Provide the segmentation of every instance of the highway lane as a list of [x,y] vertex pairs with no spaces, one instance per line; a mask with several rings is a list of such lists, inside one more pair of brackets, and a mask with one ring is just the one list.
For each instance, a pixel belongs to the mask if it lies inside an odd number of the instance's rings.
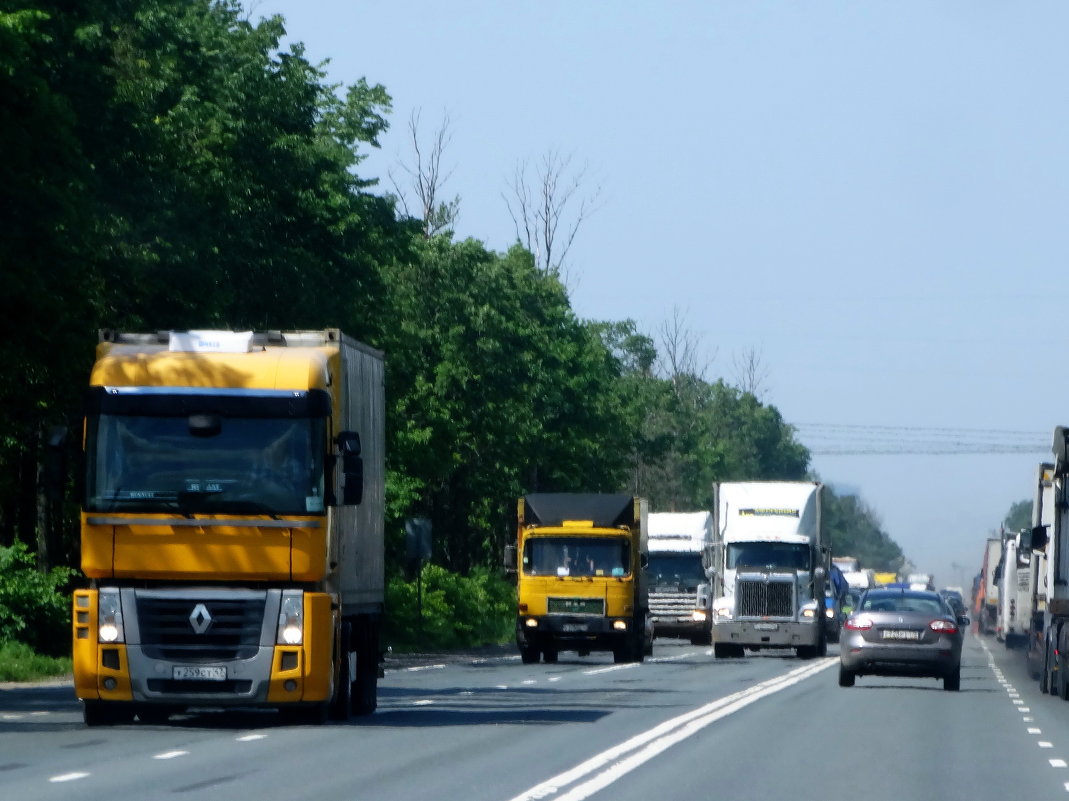
[[850,788],[870,798],[1068,798],[1069,770],[1049,761],[1069,758],[1069,704],[1040,693],[1024,674],[1023,658],[988,639],[968,638],[961,693],[947,693],[933,680],[862,677],[854,688],[838,688],[834,658],[804,662],[788,656],[758,655],[717,662],[708,649],[658,639],[653,658],[640,665],[614,665],[606,654],[579,658],[565,652],[557,665],[522,665],[514,656],[390,669],[381,687],[379,712],[367,719],[322,727],[286,727],[271,712],[201,713],[173,718],[168,724],[85,729],[69,687],[0,689],[0,799],[211,798],[241,794],[266,799],[455,799],[499,801],[717,797],[824,799]]

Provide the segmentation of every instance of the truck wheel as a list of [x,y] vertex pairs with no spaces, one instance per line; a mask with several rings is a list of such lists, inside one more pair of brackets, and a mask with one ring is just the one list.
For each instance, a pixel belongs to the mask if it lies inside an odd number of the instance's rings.
[[559,651],[553,649],[546,649],[542,651],[542,656],[545,663],[549,664],[553,664],[558,662]]
[[83,705],[83,719],[87,727],[100,727],[132,722],[134,715],[134,710],[121,702],[112,702],[93,700],[84,700]]
[[526,646],[521,646],[520,649],[521,660],[523,664],[533,664],[538,662],[540,654],[539,649]]
[[816,656],[821,657],[827,656],[827,640],[826,636],[822,633],[818,644],[816,647]]
[[840,665],[838,683],[840,687],[853,687],[856,679],[856,674],[853,672]]
[[342,624],[339,634],[339,649],[336,655],[337,663],[334,680],[334,692],[330,706],[330,719],[336,721],[344,721],[348,720],[352,706],[353,686],[350,663],[351,635],[351,625],[347,622]]
[[377,623],[368,621],[356,635],[356,672],[351,688],[351,710],[354,715],[361,716],[372,714],[377,709],[377,691],[379,647]]
[[728,643],[714,643],[714,657],[717,659],[724,659],[737,657],[738,655],[732,645]]

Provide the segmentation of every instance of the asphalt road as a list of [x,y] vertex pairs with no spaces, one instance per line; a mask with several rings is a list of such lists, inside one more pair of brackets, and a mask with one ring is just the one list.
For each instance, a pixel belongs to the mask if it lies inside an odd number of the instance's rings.
[[936,680],[861,677],[854,688],[838,688],[835,647],[827,659],[804,661],[785,655],[749,655],[743,659],[713,660],[711,649],[657,639],[654,656],[637,665],[614,665],[608,655],[575,656],[564,652],[558,665],[523,665],[511,652],[391,661],[380,687],[380,711],[368,718],[323,726],[286,726],[271,712],[198,711],[159,725],[136,724],[87,730],[69,685],[0,688],[0,801],[48,799],[191,799],[254,798],[269,801],[317,799],[551,801],[727,798],[812,800],[848,797],[871,799],[1069,799],[1069,704],[1044,694],[1026,675],[1023,656],[988,638],[968,637],[964,653],[961,692],[945,692]]

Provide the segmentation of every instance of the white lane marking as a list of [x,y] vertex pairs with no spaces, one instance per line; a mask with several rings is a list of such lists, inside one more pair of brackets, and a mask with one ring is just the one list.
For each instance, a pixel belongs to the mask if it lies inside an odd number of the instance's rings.
[[691,657],[698,655],[690,651],[682,654],[668,657],[649,658],[646,661],[654,663],[660,663],[674,661]]
[[470,696],[474,695],[474,691],[460,691],[457,695],[464,696]]
[[560,681],[562,677],[558,676],[553,676],[555,677],[551,677],[547,680],[550,682],[556,682]]
[[251,742],[266,739],[268,735],[262,734],[249,734],[234,738],[239,742]]
[[1040,728],[1034,727],[1029,727],[1026,731],[1030,734],[1041,734],[1042,732]]
[[1025,706],[1018,706],[1018,711],[1022,713],[1028,713],[1030,712],[1030,708]]
[[502,690],[506,690],[509,689],[508,685],[498,685],[497,684],[496,689]]
[[474,665],[491,664],[506,661],[516,661],[520,659],[519,653],[514,655],[488,658],[481,658],[472,660],[471,664]]
[[189,751],[179,750],[160,753],[155,755],[154,754],[153,759],[160,760],[168,760],[188,755]]
[[20,713],[5,713],[0,715],[0,719],[5,720],[16,720],[24,718],[27,715]]
[[1066,761],[1062,759],[1050,759],[1049,762],[1052,767],[1059,768],[1063,768],[1067,767]]
[[1046,741],[1040,741],[1036,744],[1041,748],[1053,748],[1053,743]]
[[86,772],[73,772],[71,773],[63,774],[55,776],[49,778],[49,782],[54,783],[63,783],[82,779],[91,775]]
[[529,679],[522,682],[523,685],[533,685],[537,683],[537,680]]
[[1023,723],[1024,722],[1034,722],[1034,718],[1027,716],[1022,718]]
[[583,675],[593,675],[637,667],[639,663],[627,663],[601,668],[583,671]]
[[35,711],[30,713],[31,716],[38,717],[47,716],[52,713],[46,710],[42,711]]
[[1067,792],[1069,792],[1069,782],[1068,782],[1064,784],[1064,787]]
[[1024,704],[1023,700],[1019,699],[1013,699],[1012,702],[1014,705],[1018,705],[1019,706]]
[[515,797],[510,801],[534,801],[559,793],[570,785],[588,779],[566,793],[557,797],[555,801],[581,801],[598,792],[676,743],[695,734],[709,725],[767,696],[781,691],[839,663],[837,658],[832,657],[800,667],[780,676],[762,682],[664,722],[624,742],[590,758],[571,769],[551,778]]
[[430,699],[421,699],[413,702],[413,706],[421,706],[430,705],[434,703],[434,701]]
[[447,665],[443,664],[434,664],[436,665],[417,666],[411,667],[404,669],[408,672],[415,672],[428,670],[432,670],[445,669]]

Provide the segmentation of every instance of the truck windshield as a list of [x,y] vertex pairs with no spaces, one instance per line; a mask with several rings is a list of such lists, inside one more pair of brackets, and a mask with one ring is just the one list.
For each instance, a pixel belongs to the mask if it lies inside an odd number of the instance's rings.
[[215,430],[197,431],[188,417],[135,416],[103,414],[88,418],[86,450],[86,510],[97,512],[153,512],[263,514],[315,514],[324,512],[325,419],[319,418],[219,418]]
[[735,569],[739,566],[805,570],[810,570],[809,551],[807,545],[775,542],[745,542],[728,544],[727,559],[727,569]]
[[608,576],[623,577],[630,573],[630,551],[627,540],[622,537],[535,537],[527,540],[523,549],[523,574],[535,576]]
[[707,580],[699,554],[650,554],[647,574],[651,583],[655,585],[674,584],[685,584],[689,586],[695,586]]

